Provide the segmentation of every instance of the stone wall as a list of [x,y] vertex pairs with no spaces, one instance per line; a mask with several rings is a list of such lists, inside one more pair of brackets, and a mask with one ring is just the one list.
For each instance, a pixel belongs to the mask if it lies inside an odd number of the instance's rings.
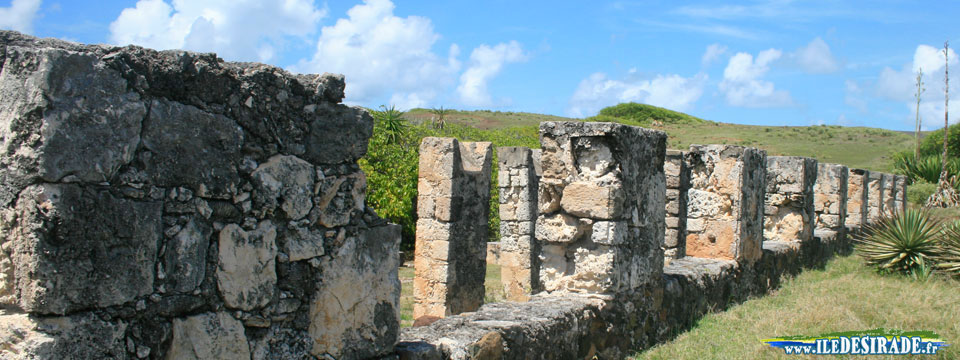
[[428,137],[423,139],[420,148],[417,212],[418,216],[415,249],[414,307],[413,312],[414,320],[424,316],[439,317],[475,310],[483,304],[486,256],[487,227],[489,207],[492,148],[489,142],[460,142],[455,139]]
[[541,161],[542,171],[538,192],[539,213],[536,225],[536,239],[542,245],[540,279],[545,292],[611,293],[633,289],[658,279],[664,259],[660,247],[664,231],[664,206],[655,204],[664,204],[665,184],[663,169],[666,135],[662,132],[611,123],[543,122],[540,126],[542,153]]
[[869,207],[869,170],[850,168],[848,172],[847,202],[847,206],[845,223],[847,228],[860,228],[864,226],[868,223]]
[[18,358],[366,358],[392,353],[399,331],[398,226],[388,225],[365,205],[366,181],[356,162],[365,152],[374,121],[365,110],[342,105],[344,79],[335,75],[296,75],[262,64],[224,62],[212,54],[151,50],[138,47],[87,46],[0,31],[0,212],[0,358]]
[[897,191],[895,175],[884,173],[883,176],[883,203],[882,212],[884,215],[888,215],[896,211],[895,205],[896,201],[895,200],[898,196]]
[[869,225],[879,220],[883,213],[884,197],[884,190],[883,181],[884,177],[883,173],[875,172],[870,172],[868,176],[868,185],[867,189],[868,193],[867,197],[868,209],[867,219]]
[[688,190],[686,256],[733,260],[743,263],[752,263],[760,258],[763,231],[766,152],[758,149],[732,145],[691,145],[690,152],[685,158],[691,173],[691,186]]
[[501,279],[507,300],[526,301],[532,293],[539,291],[539,261],[540,247],[535,238],[535,227],[538,211],[537,195],[539,179],[535,164],[539,162],[539,152],[523,147],[502,147],[497,149],[499,170],[498,176],[501,247],[500,255]]
[[764,214],[764,239],[776,241],[805,242],[812,240],[813,233],[816,223],[813,188],[818,176],[818,162],[812,158],[783,156],[769,156],[766,161],[766,188]]
[[843,165],[824,163],[819,163],[816,183],[814,187],[814,209],[816,216],[815,229],[829,230],[840,233],[844,231],[846,222],[848,190],[849,180],[849,168]]
[[666,227],[663,245],[665,260],[680,258],[685,256],[687,209],[688,192],[690,185],[690,171],[683,158],[684,152],[677,150],[667,150],[664,163],[664,170],[666,181]]

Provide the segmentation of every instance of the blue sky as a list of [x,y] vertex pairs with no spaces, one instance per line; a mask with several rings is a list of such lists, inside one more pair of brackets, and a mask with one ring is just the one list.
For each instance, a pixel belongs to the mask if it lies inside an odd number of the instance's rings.
[[[87,43],[134,44],[161,49],[176,48],[217,53],[226,60],[259,61],[303,73],[339,72],[347,76],[347,103],[371,107],[395,103],[399,108],[436,107],[534,112],[577,117],[591,116],[603,107],[630,100],[662,106],[720,122],[772,125],[832,124],[913,130],[915,112],[915,69],[924,68],[926,88],[919,109],[926,129],[943,126],[943,42],[948,40],[960,48],[959,6],[951,2],[917,2],[759,1],[743,3],[650,1],[451,1],[173,0],[110,1],[0,0],[0,28]],[[960,65],[951,77],[951,93],[960,100]],[[951,124],[960,120],[960,101],[951,101]],[[956,53],[950,48],[950,67],[958,65]]]

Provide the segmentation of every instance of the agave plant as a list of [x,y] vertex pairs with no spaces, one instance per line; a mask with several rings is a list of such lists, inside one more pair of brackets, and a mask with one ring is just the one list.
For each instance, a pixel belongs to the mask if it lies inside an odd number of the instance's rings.
[[880,270],[915,275],[919,273],[927,273],[939,250],[940,224],[931,218],[926,210],[909,209],[904,212],[888,215],[882,218],[875,224],[867,226],[866,235],[855,240],[860,254],[870,265],[877,266]]
[[398,110],[392,105],[388,108],[382,104],[380,107],[381,111],[375,111],[373,115],[375,119],[382,127],[388,143],[397,143],[401,137],[406,133],[406,119],[403,117],[404,113]]
[[936,259],[938,268],[946,272],[956,276],[960,276],[960,221],[956,221],[950,225],[944,227],[940,245],[940,251]]
[[[909,154],[905,153],[901,153],[894,156],[894,166],[898,172],[903,174],[910,178],[913,183],[922,180],[931,183],[938,183],[942,170],[942,160],[939,155],[933,155],[923,156],[918,160]],[[955,158],[948,161],[947,168],[948,174],[960,174],[960,159]]]

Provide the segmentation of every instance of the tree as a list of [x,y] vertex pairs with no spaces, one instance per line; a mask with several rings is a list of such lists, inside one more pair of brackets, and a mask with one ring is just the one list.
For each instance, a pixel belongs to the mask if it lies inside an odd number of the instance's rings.
[[942,168],[940,178],[939,178],[937,191],[928,198],[926,207],[953,207],[960,206],[960,196],[953,187],[950,182],[948,168],[945,164],[948,164],[948,136],[949,124],[948,119],[949,91],[948,50],[949,52],[948,42],[945,42],[943,51],[945,58],[945,118],[944,136],[942,158]]
[[437,116],[434,124],[435,128],[439,129],[443,129],[445,124],[444,116],[451,110],[445,109],[441,106],[440,108],[434,108],[429,111]]
[[916,79],[916,91],[915,96],[917,105],[916,108],[916,122],[915,137],[916,143],[915,156],[915,160],[918,161],[920,160],[920,139],[919,135],[921,128],[920,116],[919,111],[921,99],[921,96],[925,90],[922,80],[923,73],[921,68],[919,68]]

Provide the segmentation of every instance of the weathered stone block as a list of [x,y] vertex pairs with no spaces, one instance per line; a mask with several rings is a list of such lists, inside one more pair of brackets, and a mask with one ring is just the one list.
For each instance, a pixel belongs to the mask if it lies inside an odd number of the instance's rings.
[[868,223],[873,223],[879,220],[884,212],[884,192],[885,188],[883,184],[884,182],[884,174],[877,172],[871,172],[868,174],[867,187],[868,194],[867,197],[867,209],[868,213],[867,217]]
[[845,166],[837,164],[820,163],[818,166],[817,181],[814,187],[814,198],[816,218],[816,229],[830,230],[841,234],[845,227],[847,211],[847,205],[849,178],[849,169]]
[[804,242],[812,240],[816,219],[814,201],[814,185],[817,179],[818,167],[817,160],[803,157],[771,156],[766,159],[766,182],[764,232],[764,239],[776,241],[795,241]]
[[539,243],[534,240],[538,209],[538,200],[537,195],[539,180],[536,170],[540,157],[534,157],[534,151],[521,147],[502,147],[498,149],[499,173],[499,190],[501,233],[500,251],[501,281],[504,287],[506,298],[513,301],[525,301],[529,299],[530,294],[539,290]]
[[492,151],[489,143],[460,143],[455,138],[423,138],[420,149],[418,208],[418,221],[415,266],[414,297],[414,319],[424,316],[440,317],[475,310],[483,303],[489,193]]
[[173,339],[167,357],[171,359],[245,359],[250,358],[250,350],[246,338],[243,323],[224,312],[200,314],[173,321]]
[[663,261],[662,248],[664,230],[665,178],[662,170],[666,136],[662,132],[609,123],[545,122],[540,125],[542,153],[541,158],[542,174],[539,193],[540,211],[536,226],[536,240],[542,244],[540,280],[546,292],[614,293],[629,290],[658,280]]
[[7,359],[103,359],[107,358],[120,359],[131,357],[127,353],[124,339],[129,325],[125,322],[106,322],[89,312],[70,316],[36,317],[25,314],[16,314],[0,315],[0,353],[0,358]]
[[691,145],[689,154],[685,156],[686,165],[690,168],[691,176],[687,214],[686,254],[690,256],[734,260],[743,263],[753,263],[760,258],[763,235],[764,193],[766,186],[766,152],[757,149],[731,145]]
[[895,180],[895,189],[896,195],[894,200],[895,202],[895,208],[897,212],[901,212],[905,211],[907,203],[907,188],[908,178],[903,175],[896,175]]
[[666,206],[666,225],[668,229],[665,233],[665,238],[663,242],[663,246],[665,253],[669,250],[668,258],[677,258],[685,256],[685,251],[687,212],[687,205],[689,201],[690,179],[690,170],[683,158],[684,152],[676,150],[667,150],[664,165],[667,189],[666,194],[667,201]]
[[867,170],[850,168],[848,173],[847,202],[847,208],[845,222],[847,227],[859,228],[867,224],[869,211],[868,208],[869,203],[868,199],[869,195],[869,171]]
[[895,200],[898,195],[897,194],[896,180],[895,175],[884,173],[882,181],[883,191],[883,200],[882,211],[883,215],[888,216],[896,212],[895,204]]
[[219,261],[217,273],[218,287],[227,306],[233,308],[247,311],[266,306],[275,295],[277,278],[275,263],[277,252],[276,239],[277,235],[276,228],[268,221],[262,221],[256,229],[248,232],[234,224],[229,224],[220,231],[219,238]]
[[33,314],[64,314],[78,310],[124,304],[153,291],[155,266],[161,231],[161,203],[153,201],[133,201],[93,187],[70,184],[40,184],[26,188],[21,194],[13,211],[16,222],[4,236],[10,264],[3,281],[13,292],[6,305],[15,305]]

